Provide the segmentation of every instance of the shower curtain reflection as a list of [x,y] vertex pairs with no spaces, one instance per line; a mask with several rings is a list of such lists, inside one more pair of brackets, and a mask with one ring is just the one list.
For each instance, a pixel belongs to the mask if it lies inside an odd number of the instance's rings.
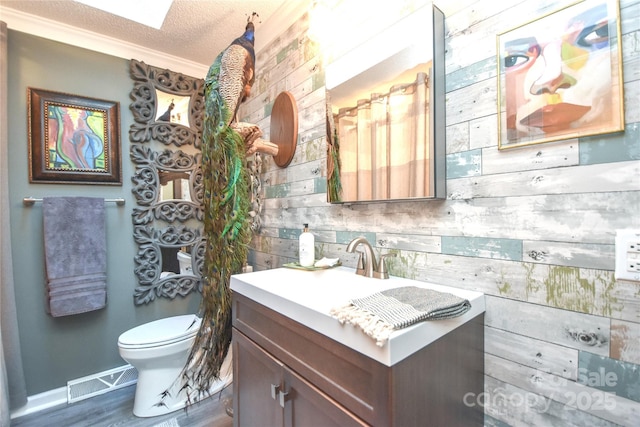
[[372,200],[372,160],[371,156],[372,146],[377,142],[371,138],[371,113],[369,100],[359,100],[357,107],[357,121],[356,125],[357,141],[357,157],[358,161],[357,174],[357,200]]
[[357,106],[340,109],[335,119],[337,125],[340,144],[341,177],[343,192],[341,202],[429,197],[430,182],[429,163],[430,158],[429,143],[429,91],[427,74],[422,72],[417,74],[415,82],[393,85],[387,94],[372,93],[369,99],[358,100]]
[[345,109],[340,109],[340,112],[336,119],[340,143],[339,156],[342,168],[341,172],[342,190],[342,201],[357,200],[358,190],[357,172],[358,168],[357,145],[357,129],[357,116],[354,115],[357,111],[353,109]]

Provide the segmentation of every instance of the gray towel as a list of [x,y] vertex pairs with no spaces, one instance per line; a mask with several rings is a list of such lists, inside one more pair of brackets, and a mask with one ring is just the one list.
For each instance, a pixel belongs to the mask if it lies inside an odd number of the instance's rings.
[[403,328],[425,320],[447,319],[459,316],[467,312],[471,307],[469,301],[452,294],[419,287],[408,286],[381,291],[365,297],[353,299],[345,306],[332,309],[330,313],[342,323],[351,323],[357,325],[368,335],[376,340],[377,345],[382,346],[394,330]]
[[104,199],[88,197],[45,197],[43,201],[43,213],[45,260],[48,304],[47,311],[54,317],[77,314],[100,309],[106,307],[106,239]]

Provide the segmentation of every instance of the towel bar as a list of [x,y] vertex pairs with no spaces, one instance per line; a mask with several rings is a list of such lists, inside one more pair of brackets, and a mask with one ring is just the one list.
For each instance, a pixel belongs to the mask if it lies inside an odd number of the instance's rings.
[[[25,197],[23,200],[23,204],[26,206],[32,206],[37,202],[42,202],[43,199],[41,199],[30,197]],[[119,206],[124,206],[125,204],[125,199],[121,198],[116,198],[118,199],[104,199],[105,202],[113,202],[117,204]]]

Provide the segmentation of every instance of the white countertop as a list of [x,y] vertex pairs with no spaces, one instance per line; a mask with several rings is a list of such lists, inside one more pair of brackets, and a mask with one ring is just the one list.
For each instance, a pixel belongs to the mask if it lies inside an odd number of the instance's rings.
[[[282,268],[232,275],[230,285],[232,291],[245,296],[312,329],[388,366],[392,366],[417,351],[485,311],[484,293],[391,276],[388,280],[368,278],[355,274],[354,268],[338,267],[332,269],[312,271]],[[463,315],[452,319],[424,321],[400,330],[393,332],[388,342],[381,347],[377,346],[375,340],[367,335],[359,328],[350,324],[342,324],[330,315],[330,309],[348,304],[350,299],[369,295],[376,292],[402,286],[416,286],[453,294],[468,299],[472,308]]]

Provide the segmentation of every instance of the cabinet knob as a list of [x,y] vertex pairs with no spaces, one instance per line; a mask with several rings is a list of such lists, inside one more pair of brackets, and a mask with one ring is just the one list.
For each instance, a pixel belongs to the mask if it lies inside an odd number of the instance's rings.
[[280,386],[275,384],[271,384],[271,396],[273,400],[277,400],[277,394],[279,390]]
[[280,391],[279,394],[279,403],[282,408],[286,407],[285,406],[285,403],[286,397],[289,393]]

